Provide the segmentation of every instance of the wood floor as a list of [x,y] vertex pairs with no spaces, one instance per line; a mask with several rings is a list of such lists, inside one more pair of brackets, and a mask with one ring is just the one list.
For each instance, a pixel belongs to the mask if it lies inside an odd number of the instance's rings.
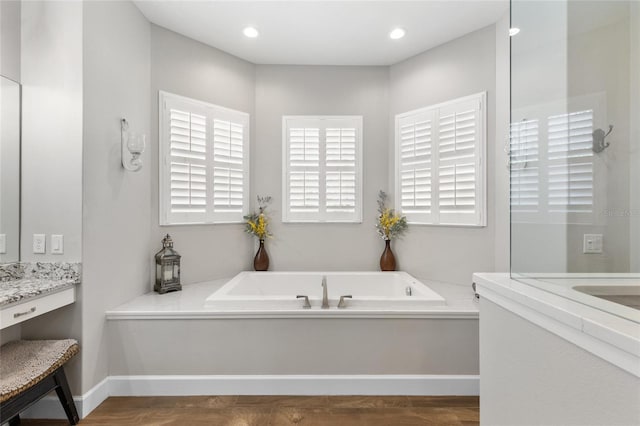
[[[364,425],[368,426],[451,425],[479,425],[479,397],[451,396],[438,397],[388,396],[228,396],[198,396],[194,397],[110,397],[87,417],[79,425],[200,425],[261,426],[316,425],[321,426]],[[53,420],[33,420],[23,419],[22,424],[26,426],[50,426],[66,425],[67,421]]]

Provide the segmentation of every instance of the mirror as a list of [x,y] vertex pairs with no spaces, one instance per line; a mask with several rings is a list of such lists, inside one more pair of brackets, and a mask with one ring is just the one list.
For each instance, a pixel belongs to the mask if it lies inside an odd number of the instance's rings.
[[0,205],[0,263],[16,262],[19,260],[20,198],[20,116],[21,89],[18,83],[7,78],[0,76]]

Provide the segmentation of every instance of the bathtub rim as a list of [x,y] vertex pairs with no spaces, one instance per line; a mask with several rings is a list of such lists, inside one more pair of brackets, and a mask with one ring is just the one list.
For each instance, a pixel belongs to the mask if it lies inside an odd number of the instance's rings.
[[[349,300],[348,305],[354,305],[351,310],[366,311],[382,311],[387,310],[396,311],[413,309],[394,307],[387,309],[376,307],[368,309],[359,306],[368,303],[379,304],[388,300],[391,304],[404,304],[413,305],[421,303],[430,306],[447,306],[446,299],[441,295],[419,279],[404,271],[392,271],[386,272],[376,271],[241,271],[212,293],[205,300],[205,306],[224,311],[233,310],[256,311],[254,307],[230,308],[222,308],[211,305],[217,302],[225,303],[258,303],[262,301],[275,303],[280,302],[285,305],[302,305],[294,298],[298,294],[304,294],[299,292],[289,295],[229,295],[247,276],[264,276],[271,275],[292,276],[296,275],[311,276],[327,276],[330,293],[331,293],[331,283],[330,279],[332,275],[355,276],[363,275],[388,276],[394,276],[401,279],[418,291],[419,295],[399,297],[379,296],[364,296]],[[312,303],[318,304],[322,299],[321,295],[306,294]],[[328,299],[332,307],[339,302],[340,296],[330,294]],[[263,309],[264,311],[281,310],[297,310],[298,306],[294,309],[280,308]],[[416,311],[425,308],[415,308]],[[314,305],[311,310],[318,307]]]

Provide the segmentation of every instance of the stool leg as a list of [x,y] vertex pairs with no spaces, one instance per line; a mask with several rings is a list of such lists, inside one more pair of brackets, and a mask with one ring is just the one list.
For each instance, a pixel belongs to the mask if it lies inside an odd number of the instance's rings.
[[19,414],[9,420],[8,424],[10,425],[8,426],[18,426],[22,423],[21,422]]
[[69,388],[63,368],[61,366],[54,374],[54,379],[57,385],[56,392],[65,412],[69,422],[71,425],[75,425],[79,422],[79,418],[76,407]]

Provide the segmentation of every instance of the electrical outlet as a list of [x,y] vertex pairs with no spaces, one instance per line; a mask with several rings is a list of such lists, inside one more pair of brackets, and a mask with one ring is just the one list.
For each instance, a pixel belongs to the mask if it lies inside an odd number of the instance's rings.
[[33,234],[33,253],[36,254],[45,254],[46,252],[46,235],[44,234]]
[[60,235],[55,234],[51,235],[51,254],[63,254],[64,252],[64,240],[63,235]]
[[603,253],[603,234],[584,234],[583,238],[583,254],[599,254]]

